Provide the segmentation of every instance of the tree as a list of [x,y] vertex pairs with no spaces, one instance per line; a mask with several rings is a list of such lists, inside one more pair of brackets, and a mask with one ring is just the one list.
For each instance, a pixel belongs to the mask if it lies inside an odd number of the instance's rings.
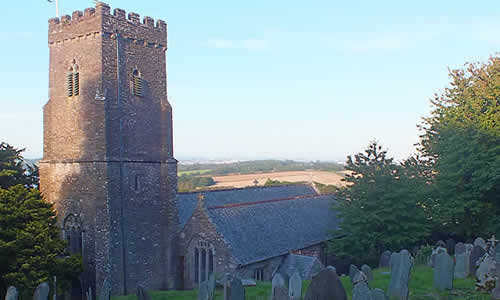
[[433,109],[430,117],[424,119],[421,128],[424,132],[421,138],[419,150],[429,163],[433,174],[432,179],[434,189],[432,209],[439,226],[437,230],[467,238],[471,238],[481,235],[488,235],[500,231],[500,57],[493,57],[485,64],[467,64],[465,69],[450,70],[451,85],[440,94],[436,94],[432,101]]
[[4,297],[7,287],[12,284],[19,289],[22,297],[28,298],[39,283],[51,280],[53,276],[58,276],[58,286],[63,289],[68,288],[72,280],[78,277],[82,270],[81,256],[68,256],[65,250],[66,242],[62,240],[53,205],[43,200],[32,173],[26,169],[21,154],[23,150],[18,150],[5,143],[0,143],[0,178],[1,182],[0,193],[0,298]]
[[356,263],[367,263],[376,264],[379,254],[386,249],[398,250],[412,246],[426,239],[430,233],[430,226],[425,206],[427,184],[422,172],[419,168],[419,157],[413,157],[398,165],[394,163],[392,158],[387,158],[387,152],[376,142],[371,142],[363,153],[357,153],[353,158],[348,155],[346,169],[351,173],[346,175],[347,187],[342,189],[338,194],[337,200],[333,207],[338,213],[342,221],[338,230],[333,233],[339,237],[329,242],[330,250],[338,256],[345,257]]
[[38,187],[39,176],[38,175],[38,168],[36,165],[32,165],[25,163],[22,153],[25,149],[17,149],[2,141],[0,144],[0,188],[7,188],[14,185],[19,184],[29,187]]

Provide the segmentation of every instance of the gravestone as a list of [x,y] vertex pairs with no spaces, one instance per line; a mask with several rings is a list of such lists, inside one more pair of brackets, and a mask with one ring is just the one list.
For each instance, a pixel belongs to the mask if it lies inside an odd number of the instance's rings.
[[392,253],[391,254],[389,261],[389,269],[392,270],[394,261],[395,261],[399,254],[400,253],[394,252]]
[[362,282],[367,282],[367,278],[365,274],[363,272],[359,271],[354,276],[352,280],[352,284],[354,287],[357,283]]
[[290,300],[298,300],[301,298],[302,290],[302,279],[298,270],[297,269],[291,277],[290,276],[289,285],[289,291],[288,295]]
[[477,281],[476,286],[483,289],[487,290],[489,285],[494,285],[495,281],[495,262],[493,258],[488,255],[486,255],[480,260],[480,264],[476,272],[476,277]]
[[469,257],[469,274],[476,274],[476,273],[478,266],[477,264],[482,257],[483,257],[486,252],[481,246],[475,245],[472,249],[472,250]]
[[446,248],[449,255],[454,255],[455,247],[456,243],[453,239],[449,238],[451,239],[446,240]]
[[436,258],[436,262],[434,270],[433,283],[434,287],[440,290],[451,290],[453,286],[454,268],[454,263],[452,258],[446,253],[439,253]]
[[[493,300],[494,299],[496,300],[500,299],[500,261],[498,260],[497,259],[496,266],[496,271],[497,279],[495,287],[492,291],[491,295]],[[500,246],[497,246],[497,250],[500,249]],[[497,253],[498,255],[498,250]]]
[[358,267],[354,266],[356,265],[351,264],[349,267],[349,278],[351,278],[351,282],[353,281],[354,277],[359,271]]
[[469,255],[465,252],[465,248],[463,253],[456,253],[455,256],[454,278],[461,278],[461,279],[465,278],[469,275],[469,271],[470,267],[469,266]]
[[389,264],[391,255],[392,253],[388,250],[387,250],[383,252],[382,253],[379,260],[379,268],[389,268]]
[[465,244],[465,245],[466,252],[469,256],[470,254],[471,253],[474,246],[473,244]]
[[411,256],[407,250],[402,250],[392,259],[391,264],[391,277],[388,289],[388,297],[394,297],[400,300],[407,300],[409,292],[408,285],[410,277],[410,273],[413,266],[413,260]]
[[316,276],[313,277],[311,282],[306,292],[304,300],[333,300],[331,299],[340,300],[348,300],[343,286],[339,278],[336,273],[336,271],[328,267],[319,272]]
[[287,287],[285,283],[285,279],[283,277],[280,273],[276,273],[273,278],[272,283],[271,300],[287,300],[288,298],[288,291]]
[[483,248],[483,250],[486,250],[487,245],[484,239],[480,237],[479,237],[477,238],[476,238],[474,242],[474,246],[479,246]]
[[18,300],[18,293],[17,289],[13,286],[9,286],[7,290],[6,297],[5,295],[5,300]]
[[366,276],[368,282],[371,282],[373,279],[373,274],[372,270],[368,265],[364,264],[361,268],[361,270]]
[[497,244],[495,248],[495,261],[498,263],[500,263],[500,244]]
[[230,285],[227,289],[227,300],[245,300],[245,290],[240,279],[235,277],[231,280]]
[[104,281],[99,294],[98,300],[109,300],[111,297],[111,289],[109,277],[107,276]]
[[137,300],[151,300],[151,297],[147,291],[143,286],[139,285],[137,288]]
[[436,242],[436,246],[439,247],[445,248],[446,247],[446,243],[444,241],[440,240]]
[[46,300],[48,299],[49,289],[50,291],[49,284],[46,282],[42,282],[44,283],[39,284],[36,289],[34,293],[33,300]]
[[458,254],[464,254],[466,251],[466,247],[464,243],[460,242],[455,245],[454,253],[455,255]]
[[372,291],[370,290],[366,281],[360,281],[354,285],[352,292],[352,300],[373,300],[373,298]]
[[214,299],[215,291],[215,279],[213,273],[209,274],[209,279],[201,283],[200,284],[198,294],[198,299],[201,300],[212,300]]
[[388,300],[388,298],[385,293],[384,290],[377,288],[376,288],[372,290],[372,296],[373,300]]

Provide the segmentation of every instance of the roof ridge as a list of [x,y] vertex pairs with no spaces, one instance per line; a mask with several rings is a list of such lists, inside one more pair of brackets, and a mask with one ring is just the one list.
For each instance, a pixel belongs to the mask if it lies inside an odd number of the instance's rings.
[[249,189],[247,190],[254,189],[277,188],[279,187],[300,186],[305,186],[312,187],[308,184],[303,183],[297,184],[292,184],[277,185],[269,186],[251,186],[236,188],[237,187],[230,188],[224,189],[226,188],[216,189],[211,189],[194,191],[184,192],[177,192],[177,194],[195,194],[211,192],[221,192],[225,191],[242,190]]
[[207,207],[208,210],[217,209],[228,208],[244,206],[248,206],[258,204],[277,202],[295,200],[299,199],[312,198],[326,196],[324,195],[307,195],[303,196],[299,196],[283,198],[274,199],[257,201],[252,202],[238,203],[234,203],[222,205]]

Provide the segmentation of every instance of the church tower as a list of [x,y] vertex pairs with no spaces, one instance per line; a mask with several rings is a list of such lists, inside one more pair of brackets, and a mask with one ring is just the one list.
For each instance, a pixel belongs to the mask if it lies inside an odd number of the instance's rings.
[[64,237],[69,243],[69,252],[83,254],[84,270],[80,282],[73,285],[72,298],[79,298],[91,289],[94,299],[109,292],[114,295],[134,292],[138,285],[151,289],[173,289],[176,281],[176,237],[178,218],[175,202],[177,183],[177,161],[173,158],[172,124],[172,109],[167,99],[166,70],[167,29],[166,22],[146,17],[141,21],[138,14],[115,8],[112,14],[109,5],[98,2],[95,8],[87,8],[84,12],[76,11],[72,15],[49,19],[48,41],[50,52],[49,99],[44,108],[44,154],[40,166],[40,185],[46,200],[54,203]]

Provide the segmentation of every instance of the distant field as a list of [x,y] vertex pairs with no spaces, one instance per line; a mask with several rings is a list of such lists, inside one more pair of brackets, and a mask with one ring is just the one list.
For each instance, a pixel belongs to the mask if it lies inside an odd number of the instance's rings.
[[184,171],[180,171],[178,172],[178,176],[186,175],[201,174],[205,174],[213,170],[209,169],[204,169],[202,170],[198,170]]
[[333,172],[319,171],[287,171],[285,172],[273,172],[265,173],[243,174],[220,176],[213,176],[212,178],[216,181],[216,185],[211,187],[237,187],[235,188],[250,186],[255,186],[254,180],[258,180],[258,185],[264,185],[268,178],[274,180],[292,182],[312,182],[310,181],[318,182],[323,184],[332,185],[339,187],[345,186],[345,183],[341,179],[343,178],[342,174]]

